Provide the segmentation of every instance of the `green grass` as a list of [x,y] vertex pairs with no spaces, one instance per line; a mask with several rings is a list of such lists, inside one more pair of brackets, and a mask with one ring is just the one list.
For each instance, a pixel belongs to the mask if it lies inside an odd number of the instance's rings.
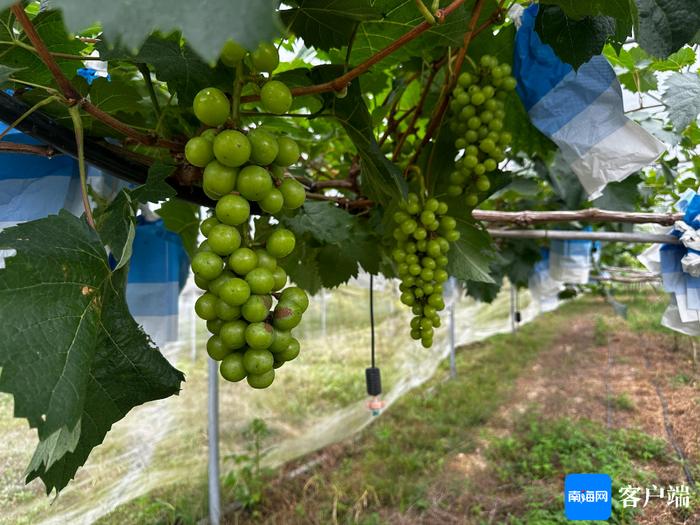
[[608,337],[609,329],[607,324],[605,320],[602,316],[598,315],[595,320],[594,342],[598,346],[602,346],[606,345],[608,341]]
[[625,393],[615,395],[611,395],[607,397],[607,401],[614,410],[625,411],[630,412],[634,411],[636,407],[632,399]]
[[502,481],[509,484],[514,493],[536,490],[538,494],[528,494],[525,512],[507,521],[511,525],[569,524],[563,513],[561,480],[565,474],[574,472],[605,473],[610,475],[613,480],[613,514],[609,522],[620,524],[633,524],[636,509],[631,507],[625,508],[615,499],[621,487],[626,485],[645,486],[654,481],[653,476],[639,466],[652,461],[669,461],[665,442],[634,430],[611,430],[591,421],[562,419],[545,421],[540,414],[528,414],[519,421],[512,436],[494,440],[487,453],[491,466]]
[[479,430],[508,397],[515,380],[532,361],[540,350],[549,346],[572,317],[591,310],[591,304],[573,302],[564,306],[559,312],[547,314],[525,326],[515,335],[497,335],[462,349],[457,355],[457,377],[449,381],[447,363],[443,364],[434,378],[393,405],[389,411],[363,433],[358,445],[346,455],[332,473],[325,473],[315,484],[320,494],[315,500],[319,506],[313,510],[313,521],[326,522],[331,520],[334,506],[340,523],[353,522],[358,502],[364,498],[403,510],[410,508],[421,509],[427,505],[427,491],[433,478],[441,472],[446,458],[457,451],[468,452],[475,448]]
[[619,301],[628,306],[627,319],[628,326],[635,332],[657,332],[669,334],[674,333],[661,325],[661,319],[669,301],[668,295],[660,290],[655,291],[650,287],[642,289],[644,291],[629,291],[623,288],[619,289],[615,294],[615,298]]

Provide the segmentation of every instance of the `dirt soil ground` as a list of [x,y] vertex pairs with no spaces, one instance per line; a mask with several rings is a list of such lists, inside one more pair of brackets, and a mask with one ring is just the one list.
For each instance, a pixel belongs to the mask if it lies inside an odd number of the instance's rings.
[[[556,418],[589,419],[612,428],[634,428],[666,441],[670,455],[678,456],[674,444],[688,459],[691,466],[700,464],[700,374],[693,362],[689,339],[661,333],[633,331],[606,311],[600,312],[605,321],[596,315],[585,315],[574,319],[549,348],[543,349],[528,368],[518,378],[508,402],[500,408],[479,433],[479,444],[475,450],[458,452],[445,460],[442,475],[431,481],[429,506],[418,511],[381,507],[379,511],[380,522],[395,524],[442,524],[503,523],[509,513],[518,515],[518,508],[525,504],[522,492],[510,491],[487,466],[485,451],[492,437],[512,434],[517,416],[535,407],[542,414]],[[285,467],[277,479],[286,484],[303,485],[304,501],[312,500],[318,473],[332,470],[345,458],[353,454],[353,442],[333,446]],[[679,521],[664,502],[651,502],[637,518],[640,525],[700,524],[700,514]],[[487,518],[474,521],[469,510],[476,502],[472,491],[457,500],[446,501],[447,485],[460,479],[480,487],[478,504],[486,510]],[[681,462],[670,462],[653,469],[664,485],[687,483]],[[298,523],[293,510],[299,500],[286,502],[289,513],[275,512],[274,523]],[[310,462],[314,466],[307,471],[299,466]],[[368,493],[365,505],[371,505],[372,495]],[[601,308],[609,308],[601,301]]]

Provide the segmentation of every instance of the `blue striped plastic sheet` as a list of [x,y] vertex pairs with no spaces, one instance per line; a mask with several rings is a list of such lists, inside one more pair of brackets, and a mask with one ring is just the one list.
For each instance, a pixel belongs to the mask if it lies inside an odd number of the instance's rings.
[[130,311],[137,321],[151,337],[157,345],[161,346],[178,339],[178,311],[179,295],[187,279],[189,268],[189,261],[181,240],[178,235],[166,229],[162,220],[148,222],[142,217],[138,217],[127,286],[127,301]]
[[549,271],[551,275],[555,280],[567,283],[578,284],[586,284],[589,280],[591,265],[592,241],[584,240],[564,240],[554,239],[550,241],[550,256]]
[[[0,164],[0,228],[14,225],[20,222],[34,220],[58,213],[63,208],[74,210],[76,189],[79,197],[79,177],[77,163],[70,156],[60,155],[50,158],[34,155],[3,152]],[[19,131],[11,130],[2,141],[22,144],[41,145],[41,142]],[[4,129],[5,124],[0,121],[0,128]]]
[[517,91],[534,125],[558,145],[565,160],[577,176],[590,198],[597,198],[609,182],[619,181],[650,164],[666,149],[662,143],[624,115],[622,91],[613,69],[602,55],[595,56],[576,71],[568,64],[561,61],[550,46],[543,43],[535,30],[535,21],[539,7],[535,3],[521,13],[516,37],[514,61],[514,73],[517,80]]

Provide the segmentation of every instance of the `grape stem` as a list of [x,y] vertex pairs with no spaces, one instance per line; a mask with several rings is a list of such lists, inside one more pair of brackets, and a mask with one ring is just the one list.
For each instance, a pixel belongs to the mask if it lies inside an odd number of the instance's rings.
[[69,112],[73,123],[75,134],[78,157],[78,162],[81,185],[81,191],[83,204],[88,224],[94,229],[96,229],[95,223],[89,201],[88,194],[86,167],[84,152],[83,128],[82,119],[79,106],[74,105],[69,108]]
[[235,77],[233,86],[231,110],[231,117],[234,127],[238,127],[240,116],[241,93],[243,87],[244,79],[243,62],[239,61],[235,69]]
[[154,87],[151,76],[150,70],[147,64],[143,63],[138,63],[137,68],[143,77],[153,106],[156,114],[157,120],[160,120],[161,114],[161,110],[160,106]]
[[392,161],[396,162],[399,154],[408,136],[416,131],[416,124],[423,111],[427,96],[431,88],[435,78],[442,65],[441,61],[434,63],[429,74],[418,103],[405,133],[403,133],[397,143],[392,157]]
[[[348,86],[350,82],[367,71],[374,65],[379,62],[433,27],[429,22],[424,21],[360,64],[343,75],[333,80],[319,84],[294,88],[291,91],[293,96],[299,96],[323,93],[333,91],[339,92]],[[443,23],[446,17],[453,13],[464,4],[466,0],[455,0],[446,7],[438,10],[435,14],[435,18],[438,23]],[[251,95],[242,98],[242,102],[250,102],[259,100],[259,95]],[[480,1],[479,6],[484,2]]]
[[28,110],[9,125],[0,133],[0,140],[2,140],[7,134],[10,131],[22,122],[26,118],[37,110],[46,105],[54,101],[57,101],[59,97],[54,95],[52,95],[38,102]]
[[[434,113],[426,129],[425,135],[416,150],[409,164],[414,164],[419,157],[422,150],[428,143],[437,129],[439,128],[449,103],[449,97],[456,84],[459,75],[467,52],[470,44],[473,39],[478,33],[476,28],[485,0],[476,0],[472,12],[464,38],[464,42],[455,60],[452,78],[446,84],[441,95],[441,101],[438,107]],[[492,22],[491,16],[486,24],[482,24],[482,30],[490,26]],[[500,13],[500,7],[495,10]]]
[[9,142],[0,142],[0,151],[10,153],[31,154],[51,158],[60,153],[50,146],[42,146]]
[[418,9],[425,19],[430,25],[435,25],[436,21],[434,16],[423,2],[422,0],[415,0]]

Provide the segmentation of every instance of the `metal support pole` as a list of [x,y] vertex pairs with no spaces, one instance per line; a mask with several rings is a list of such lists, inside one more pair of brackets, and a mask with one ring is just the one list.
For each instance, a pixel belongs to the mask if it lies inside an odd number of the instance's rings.
[[193,362],[197,361],[196,360],[197,346],[197,336],[196,338],[197,330],[197,316],[195,315],[194,308],[190,308],[190,326],[191,348],[191,357]]
[[449,311],[450,323],[449,335],[450,337],[450,377],[455,379],[456,375],[455,336],[455,301],[453,300],[450,305]]
[[521,314],[519,304],[519,290],[516,285],[515,290],[515,330],[517,331],[518,328],[521,321]]
[[511,329],[514,334],[516,330],[515,313],[515,298],[516,292],[515,287],[511,282],[510,287],[510,307]]
[[218,369],[217,362],[209,358],[208,361],[208,380],[209,384],[208,409],[208,480],[209,502],[209,517],[211,525],[219,525],[221,511],[219,478],[219,417],[218,410],[219,406],[218,393]]
[[321,325],[322,337],[325,341],[326,335],[326,294],[325,289],[321,289]]

